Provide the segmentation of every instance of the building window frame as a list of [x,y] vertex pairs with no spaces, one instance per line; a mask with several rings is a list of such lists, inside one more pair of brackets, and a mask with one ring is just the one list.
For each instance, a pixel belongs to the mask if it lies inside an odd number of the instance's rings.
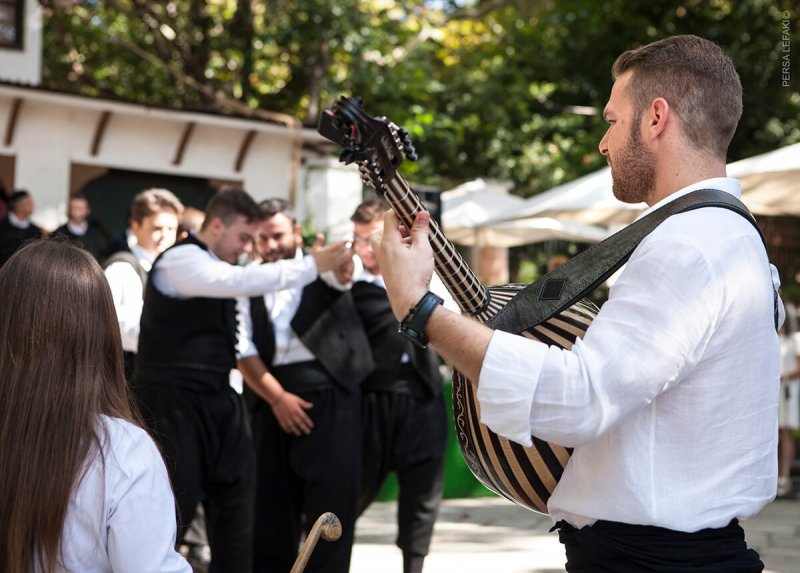
[[[0,0],[0,49],[23,50],[24,44],[24,20],[25,0]],[[8,30],[12,33],[14,37],[9,37]]]

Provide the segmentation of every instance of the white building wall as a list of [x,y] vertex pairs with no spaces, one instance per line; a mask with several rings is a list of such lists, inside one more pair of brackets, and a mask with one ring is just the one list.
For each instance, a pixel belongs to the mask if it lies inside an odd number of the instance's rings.
[[41,81],[42,23],[41,7],[37,0],[25,0],[23,26],[23,50],[0,49],[0,80],[34,85],[38,85]]
[[352,236],[352,226],[349,218],[362,200],[363,186],[357,169],[354,165],[346,166],[334,159],[321,158],[307,161],[302,172],[298,188],[303,190],[298,194],[297,214],[300,221],[309,220],[315,230],[327,233],[332,240]]
[[[300,134],[277,125],[197,114],[181,113],[12,87],[0,86],[0,138],[6,131],[13,99],[22,99],[10,146],[0,139],[0,154],[15,156],[15,187],[32,192],[36,206],[33,221],[50,231],[65,221],[71,169],[73,163],[154,173],[239,181],[258,200],[270,197],[290,198],[294,147],[292,137],[314,138],[315,134],[307,130]],[[315,229],[337,237],[350,234],[349,216],[361,200],[362,187],[356,168],[344,166],[334,159],[311,158],[297,175],[295,200],[301,220],[311,219]],[[235,169],[236,160],[246,135],[252,129],[257,131],[239,173]],[[112,111],[95,156],[91,150],[100,117],[104,111]],[[173,164],[185,127],[192,120],[195,125],[179,165]]]

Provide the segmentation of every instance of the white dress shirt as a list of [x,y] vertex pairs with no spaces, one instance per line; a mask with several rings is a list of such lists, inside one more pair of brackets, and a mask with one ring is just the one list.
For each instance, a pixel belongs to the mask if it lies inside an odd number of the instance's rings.
[[10,211],[7,216],[8,222],[13,226],[20,229],[26,229],[30,227],[31,223],[30,219],[21,219],[17,217],[14,213]]
[[[108,282],[110,286],[120,328],[123,350],[131,352],[137,352],[143,301],[143,287],[140,276],[130,263],[119,261],[108,266],[104,271]],[[145,271],[149,272],[156,256],[136,244],[131,247],[131,252],[137,259]]]
[[271,291],[281,290],[298,285],[303,287],[313,281],[317,275],[316,263],[312,256],[307,256],[297,260],[284,260],[273,263],[259,265],[237,266],[221,260],[209,250],[205,250],[194,244],[184,244],[165,252],[150,279],[162,294],[179,299],[197,297],[222,298],[251,297]]
[[156,446],[144,430],[120,419],[102,416],[105,432],[101,432],[102,455],[98,454],[90,461],[86,474],[73,493],[66,514],[62,538],[62,557],[66,571],[88,573],[191,573],[191,567],[175,550],[176,534],[175,501],[164,463]]
[[[304,288],[302,286],[264,293],[264,302],[273,325],[275,340],[275,352],[272,364],[265,365],[265,367],[286,365],[315,360],[315,356],[303,343],[291,327],[291,323],[300,305]],[[237,300],[237,354],[239,359],[257,355],[258,351],[253,341],[253,330],[249,299],[240,296]],[[329,286],[338,290],[347,290],[353,284],[340,284],[332,270],[321,274],[320,278]],[[294,261],[305,259],[302,250],[297,249]],[[360,272],[360,260],[354,273]],[[265,266],[257,264],[253,266]]]
[[88,221],[85,221],[80,224],[78,224],[70,220],[68,220],[66,224],[68,231],[77,236],[82,236],[86,234],[89,228],[89,224]]
[[[775,496],[779,350],[773,315],[777,271],[769,265],[764,246],[751,224],[738,214],[723,208],[704,208],[669,217],[639,244],[585,336],[568,351],[499,331],[493,334],[480,374],[478,392],[482,422],[501,435],[530,446],[530,435],[576,449],[547,506],[554,521],[562,519],[579,528],[600,519],[692,532],[707,527],[723,527],[733,518],[745,519],[757,512]],[[649,209],[647,213],[692,190],[713,187],[740,196],[738,180],[721,178],[699,182],[672,195]]]

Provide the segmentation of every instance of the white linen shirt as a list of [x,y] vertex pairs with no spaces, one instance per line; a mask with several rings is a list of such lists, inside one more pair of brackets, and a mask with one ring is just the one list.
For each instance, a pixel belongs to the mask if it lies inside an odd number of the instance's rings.
[[[639,244],[584,337],[568,351],[499,331],[493,334],[480,372],[478,391],[482,422],[498,433],[524,445],[531,445],[530,435],[575,449],[547,506],[552,518],[581,527],[601,519],[691,532],[708,527],[724,527],[734,518],[744,519],[755,514],[775,496],[779,349],[773,314],[777,272],[768,264],[765,248],[751,224],[734,212],[720,208],[703,208],[669,217]],[[645,214],[693,190],[713,187],[740,197],[738,180],[719,178],[700,182],[675,193],[647,210]]]
[[[264,302],[272,323],[275,340],[275,352],[272,364],[265,365],[266,368],[315,360],[314,354],[309,350],[292,329],[291,323],[301,303],[304,287],[296,287],[264,293]],[[258,350],[253,341],[253,329],[249,298],[239,297],[237,301],[237,357],[241,359],[258,355]],[[329,287],[342,291],[349,289],[352,283],[343,284],[338,281],[334,271],[327,271],[319,276]],[[354,256],[355,274],[361,271],[361,262]],[[298,249],[293,260],[302,260],[304,256],[302,250]]]
[[[315,360],[314,356],[291,329],[291,322],[299,307],[304,289],[299,287],[265,293],[263,297],[266,308],[272,322],[275,341],[275,353],[272,364],[265,365],[266,367],[291,364],[301,362]],[[237,320],[238,334],[237,352],[239,359],[257,355],[258,351],[253,341],[252,322],[249,299],[240,296],[237,300]],[[303,253],[298,248],[294,260],[303,259]]]
[[295,286],[304,286],[312,282],[317,276],[317,270],[314,258],[310,255],[297,260],[283,260],[270,264],[239,266],[220,260],[211,250],[205,250],[194,244],[184,244],[164,252],[150,277],[155,287],[164,295],[181,299],[196,297],[223,298],[250,297]]
[[[134,267],[127,262],[119,261],[108,266],[104,271],[111,290],[120,328],[123,350],[131,352],[137,352],[141,317],[143,305],[143,286],[140,276]],[[138,260],[146,272],[149,272],[156,256],[136,244],[131,247],[131,252]]]
[[96,454],[89,464],[86,474],[73,493],[67,509],[61,543],[63,562],[66,571],[88,573],[190,573],[192,568],[175,550],[176,534],[175,501],[165,466],[156,446],[144,430],[120,419],[102,416],[102,423],[105,429],[105,437],[101,431],[102,456]]

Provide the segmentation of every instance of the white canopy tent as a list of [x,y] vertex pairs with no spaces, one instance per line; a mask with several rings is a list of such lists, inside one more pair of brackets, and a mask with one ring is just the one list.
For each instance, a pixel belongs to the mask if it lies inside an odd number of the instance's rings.
[[[527,199],[524,204],[500,211],[483,225],[495,227],[513,220],[552,217],[564,222],[575,222],[616,227],[630,223],[647,206],[643,203],[627,204],[615,199],[612,190],[611,167],[606,167]],[[800,143],[728,164],[727,175],[741,179],[743,201],[755,215],[800,215]]]
[[551,217],[563,222],[608,226],[617,226],[631,222],[646,206],[642,203],[633,205],[624,203],[615,198],[611,190],[612,183],[610,167],[606,167],[536,195],[526,200],[523,205],[499,213],[485,224],[493,225],[511,220],[538,217]]
[[608,234],[603,228],[571,221],[559,221],[549,217],[507,221],[490,225],[485,224],[502,213],[513,213],[519,211],[526,202],[523,198],[508,194],[509,183],[478,179],[466,183],[442,194],[442,222],[445,233],[452,242],[466,246],[489,247],[511,247],[554,239],[563,239],[590,242],[596,242],[605,238]]
[[467,246],[490,247],[511,247],[557,239],[584,242],[600,242],[610,234],[605,228],[594,225],[590,225],[568,221],[560,221],[550,217],[535,217],[537,218],[515,220],[502,222],[488,226],[476,226],[472,228],[463,228],[445,230],[448,237],[452,242]]
[[727,166],[727,175],[740,179],[742,183],[743,201],[753,213],[763,215],[791,215],[800,216],[800,142],[782,148],[735,162]]

